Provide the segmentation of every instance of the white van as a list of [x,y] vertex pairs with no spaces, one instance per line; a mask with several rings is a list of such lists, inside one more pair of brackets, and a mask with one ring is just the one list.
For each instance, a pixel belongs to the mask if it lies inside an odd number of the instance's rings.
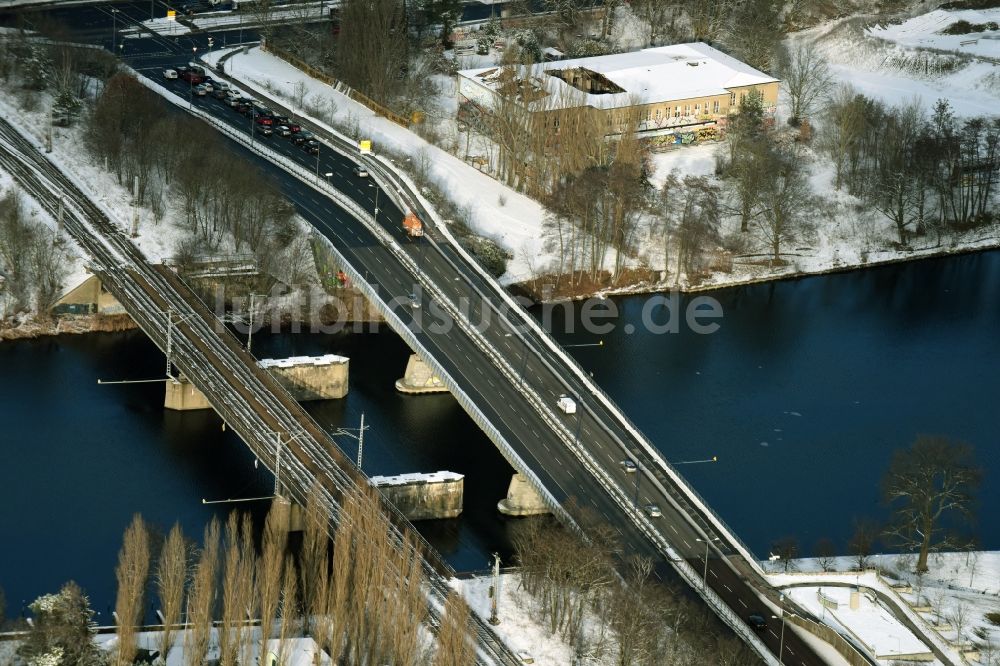
[[164,78],[168,80],[174,80],[178,79],[178,72],[174,69],[165,69],[163,73]]
[[568,414],[576,414],[576,405],[574,400],[570,397],[566,395],[561,395],[557,401],[557,407],[565,413]]

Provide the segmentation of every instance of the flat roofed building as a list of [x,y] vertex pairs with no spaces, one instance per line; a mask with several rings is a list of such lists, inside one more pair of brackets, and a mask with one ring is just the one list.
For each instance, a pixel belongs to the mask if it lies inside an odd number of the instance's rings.
[[718,122],[737,110],[750,91],[756,90],[761,93],[766,112],[774,113],[780,81],[701,42],[650,48],[627,53],[539,63],[532,66],[501,66],[463,70],[458,73],[460,103],[473,105],[485,111],[493,109],[501,95],[514,100],[532,113],[548,116],[545,123],[558,130],[558,116],[572,108],[602,115],[607,135],[620,133],[629,119],[636,118],[639,133],[689,130]]

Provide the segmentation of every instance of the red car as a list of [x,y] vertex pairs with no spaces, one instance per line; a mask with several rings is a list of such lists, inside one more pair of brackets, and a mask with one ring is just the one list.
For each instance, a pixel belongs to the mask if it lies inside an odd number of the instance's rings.
[[256,123],[265,126],[269,126],[273,125],[274,121],[273,117],[264,115],[260,115],[256,117]]

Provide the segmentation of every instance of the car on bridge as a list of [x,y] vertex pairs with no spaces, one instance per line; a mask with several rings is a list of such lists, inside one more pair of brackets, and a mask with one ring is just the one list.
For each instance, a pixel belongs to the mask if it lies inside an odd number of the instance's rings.
[[662,512],[660,508],[655,504],[648,504],[644,506],[644,510],[649,517],[653,518],[657,518],[662,516]]
[[286,125],[278,125],[275,129],[276,133],[283,137],[287,137],[291,136],[292,132],[290,128]]
[[[309,141],[314,140],[315,136],[307,130],[302,130],[292,136],[292,140],[295,145],[302,145]],[[292,128],[293,133],[296,131]]]
[[621,466],[627,474],[635,473],[637,470],[637,465],[632,459],[626,459],[621,462]]
[[174,69],[165,69],[163,73],[164,78],[168,80],[176,80],[178,77],[178,72]]
[[256,133],[262,136],[273,136],[274,132],[271,126],[267,125],[258,125],[254,128]]
[[755,630],[759,632],[765,631],[767,624],[763,614],[761,613],[753,613],[746,617],[747,623]]
[[358,165],[353,168],[354,175],[360,178],[365,178],[369,177],[369,173],[365,167],[360,165]]
[[560,395],[557,401],[557,407],[566,414],[576,414],[576,402],[569,395]]
[[309,140],[302,144],[302,148],[310,155],[318,155],[319,151],[319,143],[314,140]]

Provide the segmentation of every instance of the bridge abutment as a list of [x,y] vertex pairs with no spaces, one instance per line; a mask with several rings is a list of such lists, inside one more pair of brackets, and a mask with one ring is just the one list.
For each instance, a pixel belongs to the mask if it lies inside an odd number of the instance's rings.
[[440,471],[435,473],[425,474],[414,473],[391,476],[375,476],[370,479],[392,504],[398,508],[409,521],[451,518],[457,517],[463,511],[464,493],[464,475],[445,471]]
[[278,495],[272,499],[271,513],[274,517],[273,519],[275,528],[286,533],[303,530],[303,509],[286,497]]

